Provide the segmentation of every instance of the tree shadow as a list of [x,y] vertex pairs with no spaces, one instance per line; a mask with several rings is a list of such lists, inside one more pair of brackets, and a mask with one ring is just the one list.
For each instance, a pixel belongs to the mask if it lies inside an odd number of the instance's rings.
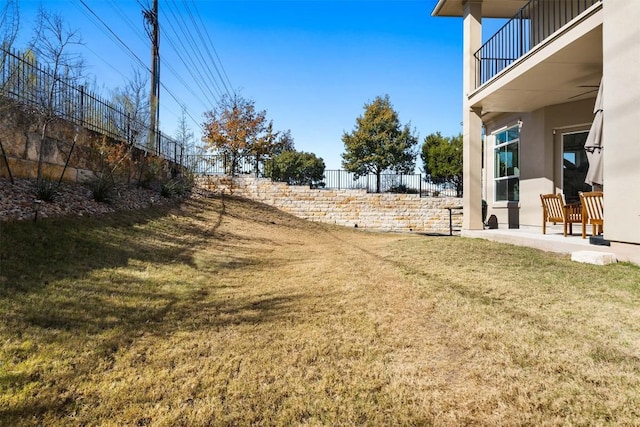
[[[209,269],[227,272],[247,268],[266,270],[273,267],[272,261],[266,262],[250,243],[254,241],[261,245],[277,245],[275,241],[221,229],[221,225],[230,212],[246,209],[265,214],[255,219],[245,212],[241,215],[249,228],[252,220],[264,222],[274,211],[247,201],[206,200],[187,205],[157,208],[150,210],[112,214],[94,218],[60,218],[33,223],[19,222],[2,224],[0,239],[0,311],[5,325],[0,335],[7,345],[0,353],[0,360],[10,361],[0,372],[0,389],[19,392],[33,386],[37,391],[0,410],[0,424],[18,424],[51,416],[62,418],[74,413],[77,403],[70,386],[75,379],[115,362],[116,355],[145,334],[165,335],[180,331],[272,322],[291,313],[293,303],[306,295],[273,294],[219,298],[217,294],[227,285],[215,282],[215,276]],[[213,259],[210,266],[198,266],[193,254],[207,245],[216,245],[229,254],[223,259]],[[74,366],[55,370],[50,361],[56,356],[39,354],[46,348],[73,354]],[[170,268],[184,269],[185,275],[146,277],[146,269]],[[30,364],[29,371],[11,371],[7,366],[21,364],[22,360],[43,358],[45,365]],[[188,275],[193,273],[205,274],[213,283],[195,284]],[[21,351],[18,344],[23,341],[35,343],[32,349]],[[74,346],[84,348],[85,354],[79,357]]]

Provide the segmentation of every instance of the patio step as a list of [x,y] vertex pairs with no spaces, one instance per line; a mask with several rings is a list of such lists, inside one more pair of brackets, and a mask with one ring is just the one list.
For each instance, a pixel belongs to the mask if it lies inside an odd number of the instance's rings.
[[615,254],[607,252],[589,251],[576,251],[571,253],[571,260],[573,261],[592,264],[599,265],[606,265],[618,262]]

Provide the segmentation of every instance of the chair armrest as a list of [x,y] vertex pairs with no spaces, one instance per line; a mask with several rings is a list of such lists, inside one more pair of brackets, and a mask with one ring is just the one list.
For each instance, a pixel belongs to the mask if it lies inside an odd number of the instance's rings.
[[564,206],[566,218],[569,219],[580,221],[582,220],[582,207],[580,203],[572,203]]

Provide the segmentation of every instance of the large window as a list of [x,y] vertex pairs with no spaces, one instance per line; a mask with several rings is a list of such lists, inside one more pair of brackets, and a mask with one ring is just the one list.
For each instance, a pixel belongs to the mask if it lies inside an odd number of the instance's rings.
[[495,197],[495,201],[519,201],[519,126],[515,126],[495,134],[494,163],[495,167],[494,171]]

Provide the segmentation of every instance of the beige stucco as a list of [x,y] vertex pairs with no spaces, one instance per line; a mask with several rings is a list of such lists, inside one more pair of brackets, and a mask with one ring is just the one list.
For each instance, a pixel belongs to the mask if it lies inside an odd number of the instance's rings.
[[640,124],[640,1],[616,1],[606,0],[604,7],[603,46],[603,77],[604,129],[603,133],[604,147],[604,184],[605,238],[615,241],[640,243],[640,140],[637,129]]
[[468,95],[473,89],[475,82],[475,76],[473,62],[473,54],[481,45],[482,40],[481,23],[481,2],[471,0],[465,5],[463,22],[464,30],[463,48],[465,52],[463,56],[464,60],[463,103],[463,172],[464,176],[463,187],[463,207],[465,214],[463,221],[463,229],[483,229],[482,216],[482,178],[481,169],[482,161],[481,138],[481,130],[482,124],[481,119],[475,112],[471,110]]
[[[541,222],[540,193],[562,192],[562,134],[588,130],[592,121],[596,85],[602,80],[604,85],[604,126],[605,238],[614,241],[640,244],[640,152],[634,129],[640,122],[640,25],[640,1],[605,0],[595,3],[578,16],[550,35],[517,61],[477,88],[469,84],[476,65],[472,56],[476,52],[482,17],[491,16],[498,7],[514,7],[515,2],[496,0],[440,0],[433,12],[433,16],[460,16],[464,19],[463,73],[464,77],[463,122],[465,153],[465,209],[473,206],[473,201],[479,194],[490,204],[489,214],[497,215],[501,227],[507,227],[516,212],[518,224],[539,226]],[[493,174],[493,132],[521,122],[520,143],[520,199],[518,203],[495,202]],[[475,156],[482,145],[482,133],[479,121],[485,132],[484,170],[479,166]],[[466,211],[464,229],[476,229],[474,210]]]
[[500,224],[506,228],[509,224],[508,216],[510,205],[506,202],[495,202],[495,195],[493,183],[495,132],[507,127],[516,126],[521,122],[520,137],[520,200],[518,204],[518,215],[519,225],[541,226],[540,194],[562,192],[562,134],[579,131],[587,131],[592,120],[594,99],[590,99],[545,107],[529,113],[508,113],[500,115],[485,124],[487,133],[484,157],[486,189],[485,198],[489,204],[491,214],[496,215]]

